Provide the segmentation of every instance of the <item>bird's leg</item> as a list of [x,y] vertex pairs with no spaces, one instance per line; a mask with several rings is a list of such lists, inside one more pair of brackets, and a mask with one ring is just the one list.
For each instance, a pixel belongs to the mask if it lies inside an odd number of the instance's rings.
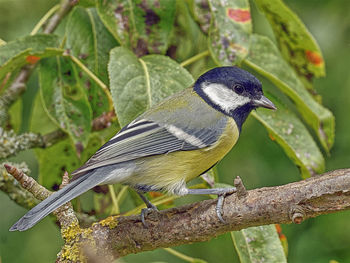
[[187,194],[204,195],[218,195],[218,199],[216,207],[216,212],[217,216],[222,223],[226,223],[223,218],[222,216],[222,212],[223,204],[225,196],[236,192],[236,188],[234,187],[230,188],[222,188],[202,189],[188,189],[188,190]]
[[141,192],[137,191],[137,192],[140,197],[144,202],[146,204],[147,208],[143,208],[141,211],[141,220],[144,226],[147,227],[147,225],[145,221],[145,218],[149,212],[154,211],[158,211],[157,207],[150,202]]

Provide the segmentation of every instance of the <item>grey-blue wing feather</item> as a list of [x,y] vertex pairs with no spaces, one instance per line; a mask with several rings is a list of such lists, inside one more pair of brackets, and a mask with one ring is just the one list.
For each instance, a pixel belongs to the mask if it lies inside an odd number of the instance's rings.
[[[172,127],[162,126],[152,121],[142,119],[134,124],[130,124],[123,129],[115,136],[98,150],[88,161],[85,165],[72,173],[72,175],[78,175],[94,169],[108,165],[115,164],[132,160],[139,158],[179,151],[183,151],[194,150],[207,147],[216,142],[227,122],[227,118],[222,118],[216,121],[215,127],[205,127],[197,129],[193,127],[182,127],[183,134],[176,134]],[[186,141],[186,136],[189,137]],[[182,135],[185,139],[181,137]]]
[[205,103],[198,95],[194,94],[191,88],[178,93],[164,101],[156,107],[149,110],[125,127],[97,151],[82,167],[72,173],[75,176],[79,176],[91,170],[108,165],[115,164],[149,156],[164,154],[177,151],[185,151],[194,150],[210,146],[216,142],[221,135],[227,124],[228,117],[217,111]]
[[55,192],[36,206],[29,211],[13,225],[10,229],[10,231],[23,231],[29,229],[41,220],[46,216],[55,210],[59,207],[85,192],[95,186],[101,183],[105,180],[105,174],[97,172],[91,172],[79,178],[70,183],[63,188],[56,192]]

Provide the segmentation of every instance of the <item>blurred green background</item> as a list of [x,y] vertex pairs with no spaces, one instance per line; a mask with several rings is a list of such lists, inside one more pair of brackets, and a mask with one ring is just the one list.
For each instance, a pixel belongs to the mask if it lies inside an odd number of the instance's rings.
[[[329,1],[307,0],[287,0],[286,2],[301,18],[317,40],[323,52],[326,61],[327,77],[315,81],[315,87],[323,97],[324,105],[332,110],[336,118],[336,140],[330,156],[326,160],[326,166],[328,170],[350,167],[350,20],[350,4],[348,0]],[[301,179],[298,170],[286,156],[280,147],[270,140],[264,128],[254,118],[249,118],[243,129],[243,133],[238,143],[231,152],[218,166],[221,182],[231,183],[235,176],[240,175],[248,189],[266,186],[281,185]],[[300,225],[282,225],[282,229],[287,238],[289,245],[289,251],[288,258],[289,262],[328,262],[333,259],[342,262],[350,262],[350,211],[323,216],[308,220]],[[9,200],[7,196],[0,192],[0,257],[0,262],[53,262],[62,243],[58,229],[48,217],[37,226],[25,232],[8,232],[9,227],[20,217],[24,214],[25,210]],[[7,41],[29,34],[35,24],[45,12],[58,2],[51,0],[0,0],[0,38]],[[194,257],[202,258],[210,262],[239,262],[229,234],[225,234],[208,242],[182,246],[175,249]],[[159,250],[125,257],[122,261],[129,262],[153,262],[157,261],[172,262],[183,262],[181,260],[160,249]],[[269,32],[269,27],[266,21],[257,11],[252,2],[252,9],[254,21],[254,28],[256,32]],[[27,111],[31,106],[29,102],[37,89],[36,81],[32,80],[26,93],[23,97],[23,111]],[[29,163],[34,177],[36,176],[37,166],[31,150],[18,155],[15,160],[24,160]],[[187,197],[177,201],[176,204],[197,201],[195,197]],[[27,121],[22,125],[21,130],[26,131]]]

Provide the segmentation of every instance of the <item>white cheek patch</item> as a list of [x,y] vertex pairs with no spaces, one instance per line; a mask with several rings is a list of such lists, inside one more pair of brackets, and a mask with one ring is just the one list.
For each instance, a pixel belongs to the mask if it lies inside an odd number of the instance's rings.
[[236,109],[237,107],[242,106],[250,101],[251,100],[247,97],[236,94],[236,93],[228,88],[224,85],[216,83],[210,83],[204,82],[201,87],[203,91],[212,102],[219,107],[224,111],[228,113],[232,110]]

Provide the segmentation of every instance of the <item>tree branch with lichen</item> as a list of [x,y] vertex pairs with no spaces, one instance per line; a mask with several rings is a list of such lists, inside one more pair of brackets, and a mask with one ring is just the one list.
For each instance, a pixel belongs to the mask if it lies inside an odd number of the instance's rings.
[[[38,200],[29,192],[23,189],[14,178],[14,177],[7,173],[7,172],[4,168],[3,164],[1,164],[0,171],[0,190],[7,194],[11,200],[15,202],[19,205],[27,209],[30,209],[35,206],[38,202]],[[15,167],[23,172],[24,173],[29,175],[30,171],[25,163],[18,164],[8,163],[6,164],[8,164]]]
[[0,126],[0,159],[4,159],[15,155],[19,152],[25,150],[33,148],[44,148],[48,147],[52,145],[61,139],[62,139],[67,135],[63,131],[59,130],[54,131],[45,135],[42,135],[34,133],[25,133],[18,135],[13,132],[15,131],[5,131]]
[[[150,214],[146,218],[148,227],[144,228],[139,215],[129,216],[111,216],[94,224],[87,228],[81,228],[76,220],[70,220],[71,223],[64,224],[61,232],[65,243],[61,251],[58,255],[57,262],[83,262],[89,259],[98,258],[103,259],[102,262],[109,262],[128,254],[208,240],[221,234],[231,231],[235,231],[254,226],[273,224],[299,223],[309,218],[340,211],[350,209],[350,169],[343,169],[316,176],[309,179],[280,186],[256,189],[247,191],[239,178],[235,179],[234,183],[237,188],[237,193],[226,197],[223,209],[223,216],[226,223],[222,223],[217,217],[215,210],[217,200],[207,200]],[[12,174],[12,170],[7,170]]]
[[[57,142],[65,138],[68,135],[63,131],[59,129],[44,135],[29,132],[18,135],[13,132],[15,131],[6,131],[0,127],[0,160],[3,159],[8,158],[15,155],[19,152],[25,150],[35,148],[46,148],[51,146]],[[102,114],[93,120],[92,125],[92,131],[98,131],[109,127],[115,118],[115,113],[113,111]]]

